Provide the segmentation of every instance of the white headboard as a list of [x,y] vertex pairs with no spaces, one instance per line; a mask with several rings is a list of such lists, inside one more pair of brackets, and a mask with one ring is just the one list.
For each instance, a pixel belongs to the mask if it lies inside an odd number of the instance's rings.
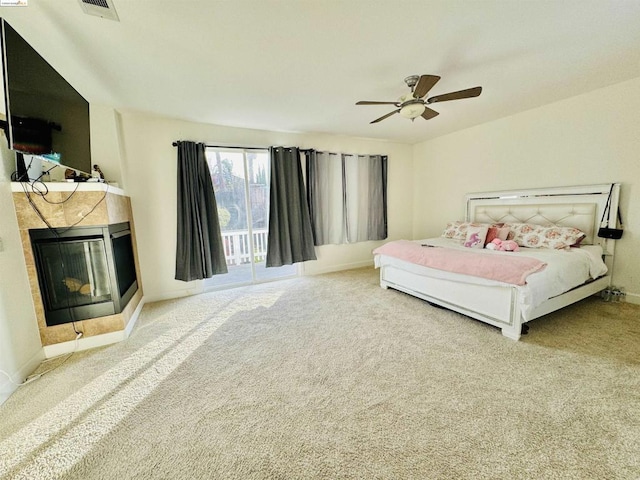
[[[596,237],[612,184],[593,185],[492,192],[474,193],[466,195],[466,220],[485,223],[529,223],[545,225],[571,226],[582,230],[586,235],[583,244],[600,244],[606,252],[613,254],[615,241]],[[613,185],[611,200],[611,212],[608,226],[615,226],[616,216],[618,205],[620,184]]]

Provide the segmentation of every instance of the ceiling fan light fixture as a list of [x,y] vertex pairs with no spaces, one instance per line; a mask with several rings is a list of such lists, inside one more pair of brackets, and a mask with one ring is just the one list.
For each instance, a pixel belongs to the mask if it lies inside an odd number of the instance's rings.
[[397,109],[374,120],[369,123],[374,124],[386,119],[398,113],[405,118],[411,119],[413,121],[420,116],[425,120],[429,120],[439,115],[439,113],[428,106],[432,103],[476,97],[480,95],[482,91],[482,87],[477,87],[439,95],[427,98],[429,92],[440,79],[438,75],[413,75],[405,78],[406,85],[410,88],[410,92],[403,95],[396,102],[378,101],[358,101],[355,105],[394,105]]
[[410,103],[405,105],[401,108],[399,113],[405,118],[414,119],[420,116],[424,113],[426,107],[425,107],[424,103],[420,102]]

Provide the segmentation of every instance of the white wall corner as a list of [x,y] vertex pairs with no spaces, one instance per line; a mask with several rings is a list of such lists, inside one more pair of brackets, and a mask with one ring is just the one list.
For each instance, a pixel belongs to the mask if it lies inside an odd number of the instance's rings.
[[40,348],[19,368],[14,372],[7,372],[15,383],[13,383],[4,375],[0,375],[0,406],[21,386],[16,384],[22,383],[31,373],[37,369],[40,364],[45,358],[44,349]]

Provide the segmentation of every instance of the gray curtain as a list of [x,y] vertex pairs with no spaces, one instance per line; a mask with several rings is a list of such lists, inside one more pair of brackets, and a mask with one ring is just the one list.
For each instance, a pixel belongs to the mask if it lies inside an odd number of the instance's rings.
[[343,180],[344,176],[343,169],[342,155],[311,150],[305,152],[307,175],[307,197],[314,241],[315,246],[346,243],[345,230],[344,226],[346,213]]
[[306,151],[307,179],[308,191],[307,195],[315,245],[353,243],[370,240],[381,240],[387,238],[387,157],[379,155],[356,155],[310,151]]
[[213,186],[205,155],[205,144],[182,141],[177,143],[177,178],[177,196],[178,200],[177,219],[176,280],[188,281],[207,278],[217,274],[228,273],[222,241]]
[[271,170],[269,228],[266,263],[266,267],[276,267],[309,260],[316,260],[313,240],[300,159],[299,148],[269,147]]
[[368,182],[369,184],[368,195],[369,209],[368,207],[367,236],[367,240],[381,240],[386,239],[388,235],[387,228],[387,157],[379,155],[369,155],[370,167],[368,173]]

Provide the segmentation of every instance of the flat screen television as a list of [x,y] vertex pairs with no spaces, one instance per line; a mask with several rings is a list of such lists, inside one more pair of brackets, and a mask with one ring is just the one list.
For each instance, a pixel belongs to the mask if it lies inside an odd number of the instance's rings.
[[9,148],[23,154],[40,155],[52,158],[63,166],[88,174],[91,170],[89,103],[40,55],[5,20],[0,18],[5,103],[6,107],[6,119],[2,124],[6,134]]

